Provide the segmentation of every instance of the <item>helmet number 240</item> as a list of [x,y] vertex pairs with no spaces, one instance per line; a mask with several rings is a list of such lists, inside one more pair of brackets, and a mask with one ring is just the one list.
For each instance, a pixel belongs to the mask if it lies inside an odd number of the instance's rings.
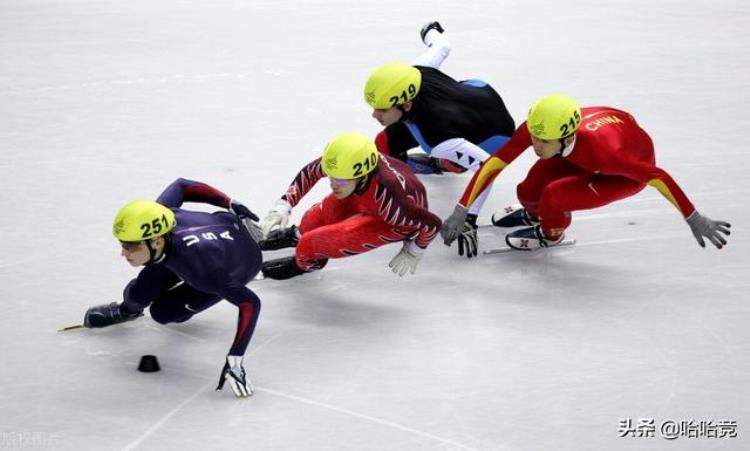
[[143,223],[140,227],[143,232],[142,238],[146,239],[150,238],[153,234],[159,234],[162,230],[162,223],[165,228],[169,228],[169,222],[165,214],[160,217],[162,218],[156,218],[150,223]]
[[[354,171],[353,176],[358,177],[367,174],[372,171],[377,164],[377,156],[374,152],[368,157],[364,161],[355,163],[352,167]],[[363,174],[363,168],[365,172]]]

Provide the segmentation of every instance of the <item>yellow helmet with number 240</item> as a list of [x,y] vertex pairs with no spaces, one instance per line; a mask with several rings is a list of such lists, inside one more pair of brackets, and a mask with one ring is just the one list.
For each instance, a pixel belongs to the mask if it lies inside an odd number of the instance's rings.
[[330,178],[350,180],[365,176],[376,169],[379,159],[379,153],[374,142],[362,134],[356,133],[346,133],[334,137],[327,145],[323,153],[321,161],[323,173]]
[[527,127],[531,135],[539,139],[550,140],[559,139],[569,136],[577,130],[581,121],[581,111],[577,102],[573,99],[564,95],[555,94],[542,97],[535,102],[530,108],[527,119]]
[[136,242],[154,239],[164,235],[171,231],[175,227],[176,223],[174,212],[168,208],[156,202],[148,200],[136,200],[129,203],[122,207],[117,214],[113,223],[113,233],[116,238],[123,242]]
[[372,72],[366,83],[364,90],[364,96],[367,103],[374,109],[388,109],[395,106],[403,104],[414,99],[420,90],[422,78],[421,72],[417,68],[413,66],[401,63],[388,63],[380,66]]

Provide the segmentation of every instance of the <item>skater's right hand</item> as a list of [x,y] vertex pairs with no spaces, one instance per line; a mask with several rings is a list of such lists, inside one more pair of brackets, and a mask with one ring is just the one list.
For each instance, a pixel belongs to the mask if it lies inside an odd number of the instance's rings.
[[686,220],[694,236],[701,247],[705,247],[704,237],[708,238],[708,240],[718,248],[721,249],[727,242],[725,238],[720,234],[730,235],[729,229],[731,225],[724,221],[716,221],[702,215],[696,209]]
[[222,390],[225,382],[228,382],[236,397],[241,398],[246,398],[253,395],[253,389],[249,379],[247,376],[243,366],[243,356],[227,355],[225,364],[220,375],[220,379],[216,390]]
[[454,211],[447,219],[443,221],[440,232],[446,246],[450,246],[452,243],[459,235],[462,230],[468,214],[468,209],[462,205],[458,204],[454,207]]
[[471,258],[477,255],[478,244],[478,240],[476,220],[476,215],[468,215],[458,239],[458,253],[460,257],[466,255],[467,258]]
[[275,227],[283,228],[287,225],[291,211],[291,206],[285,199],[278,199],[269,213],[260,221],[260,226],[263,237],[267,237],[269,232]]

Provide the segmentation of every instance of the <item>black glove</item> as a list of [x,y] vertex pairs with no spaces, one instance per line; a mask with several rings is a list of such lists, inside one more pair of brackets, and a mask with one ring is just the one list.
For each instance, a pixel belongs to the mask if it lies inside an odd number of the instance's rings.
[[229,210],[236,215],[242,224],[243,224],[254,241],[258,243],[263,239],[263,235],[257,222],[260,218],[256,215],[243,204],[233,199],[230,202]]
[[477,219],[477,215],[472,214],[468,214],[464,223],[462,230],[458,236],[458,255],[463,256],[465,251],[466,258],[471,258],[477,255],[478,244],[477,227],[476,223]]
[[140,316],[140,312],[132,313],[127,312],[122,309],[120,304],[113,302],[112,303],[99,305],[91,307],[86,311],[84,319],[84,326],[88,328],[100,328],[116,324],[135,319]]
[[440,233],[444,240],[445,245],[450,246],[455,239],[462,233],[463,227],[468,215],[468,208],[458,204],[454,208],[454,212],[447,218],[443,222]]
[[229,382],[230,386],[236,397],[243,398],[253,396],[253,389],[242,365],[243,357],[239,356],[227,355],[225,364],[220,375],[220,379],[216,390],[222,390],[225,382]]
[[429,31],[433,29],[437,30],[440,34],[444,32],[444,30],[440,23],[436,21],[433,21],[423,26],[423,27],[420,32],[420,35],[423,42],[424,42],[426,36]]
[[255,214],[243,204],[236,200],[232,199],[228,209],[233,213],[240,219],[243,220],[248,218],[254,221],[258,221],[259,217]]

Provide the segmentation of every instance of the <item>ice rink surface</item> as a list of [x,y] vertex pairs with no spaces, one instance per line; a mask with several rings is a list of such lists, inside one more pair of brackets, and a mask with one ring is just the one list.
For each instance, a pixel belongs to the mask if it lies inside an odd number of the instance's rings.
[[[750,356],[748,158],[750,87],[750,3],[743,1],[474,1],[470,2],[234,1],[3,0],[0,4],[0,196],[2,245],[0,255],[0,449],[131,450],[213,449],[294,450],[750,450]],[[518,124],[535,98],[551,92],[565,92],[586,105],[610,105],[630,111],[655,139],[658,164],[671,173],[702,213],[733,223],[728,247],[700,249],[676,209],[652,188],[600,210],[576,213],[569,233],[579,244],[538,253],[486,256],[466,262],[437,240],[430,246],[415,276],[400,280],[386,268],[398,245],[332,263],[321,272],[284,282],[262,281],[251,284],[264,305],[245,363],[257,392],[244,402],[214,388],[235,329],[236,309],[224,302],[181,325],[161,326],[147,318],[108,329],[58,333],[58,327],[80,321],[87,306],[121,299],[122,286],[136,274],[122,259],[109,229],[116,210],[129,199],[154,198],[177,176],[205,181],[264,214],[303,165],[317,156],[328,138],[348,130],[374,135],[379,129],[361,95],[367,74],[382,62],[413,59],[424,49],[417,32],[425,22],[440,19],[454,50],[441,69],[458,79],[482,77],[498,89]],[[665,439],[660,426],[669,421],[736,422],[737,437]],[[515,200],[515,187],[534,160],[529,151],[501,174],[479,221]],[[450,213],[469,176],[423,176],[433,210],[443,218]],[[621,437],[621,421],[654,420],[654,437]],[[157,354],[163,370],[152,375],[135,371],[142,354]],[[293,221],[328,191],[323,181],[293,213]],[[503,237],[499,232],[482,231],[480,248],[498,247]]]

